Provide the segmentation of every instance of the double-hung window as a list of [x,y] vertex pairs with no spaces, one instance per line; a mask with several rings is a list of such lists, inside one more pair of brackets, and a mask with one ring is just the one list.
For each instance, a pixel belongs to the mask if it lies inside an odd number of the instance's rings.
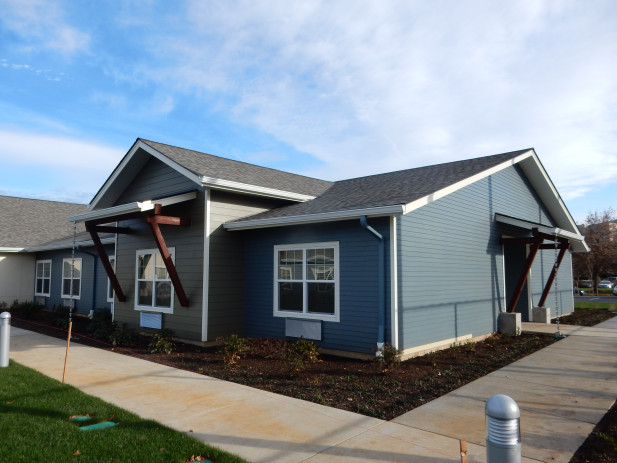
[[62,298],[80,299],[81,282],[82,258],[68,258],[63,260],[62,287]]
[[45,296],[50,297],[51,267],[51,260],[40,260],[36,262],[35,289],[35,296]]
[[[173,313],[174,292],[172,283],[161,255],[157,248],[149,250],[138,250],[136,258],[136,293],[135,297],[136,303],[136,310],[142,310],[166,313]],[[169,250],[173,261],[175,257],[175,248],[170,248]]]
[[275,278],[274,297],[274,315],[278,316],[339,321],[339,255],[338,242],[280,245],[274,247]]

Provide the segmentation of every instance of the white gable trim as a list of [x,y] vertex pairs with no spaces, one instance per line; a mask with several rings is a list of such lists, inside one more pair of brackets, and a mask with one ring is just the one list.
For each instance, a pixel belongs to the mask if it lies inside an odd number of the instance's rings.
[[203,186],[215,189],[224,190],[238,193],[251,194],[281,199],[294,200],[294,201],[303,202],[311,200],[315,198],[315,196],[307,195],[275,189],[274,189],[236,182],[210,177],[203,177],[201,181]]
[[498,172],[506,168],[514,165],[530,157],[534,156],[533,150],[530,150],[518,156],[503,163],[481,172],[428,195],[406,204],[404,213],[406,214],[420,208],[461,189]]
[[270,227],[295,225],[311,223],[356,219],[364,215],[374,217],[382,216],[401,215],[403,212],[403,205],[395,205],[393,206],[388,206],[360,209],[329,212],[297,216],[280,217],[263,219],[247,220],[239,222],[229,222],[224,224],[224,228],[228,230],[236,230],[266,228]]
[[106,218],[136,212],[145,212],[153,209],[157,203],[165,206],[195,199],[198,196],[195,190],[190,192],[159,199],[151,199],[139,202],[134,202],[111,207],[109,208],[93,211],[69,217],[67,221],[74,222],[84,222],[90,220]]

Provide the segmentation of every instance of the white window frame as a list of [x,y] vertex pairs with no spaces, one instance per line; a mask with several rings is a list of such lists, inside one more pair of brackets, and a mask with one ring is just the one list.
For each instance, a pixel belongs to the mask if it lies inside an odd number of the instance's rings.
[[[141,249],[136,251],[135,266],[135,302],[134,309],[138,311],[158,312],[163,313],[173,314],[175,297],[175,293],[173,285],[170,278],[164,279],[156,279],[156,272],[153,273],[153,279],[140,279],[138,274],[139,272],[139,255],[151,254],[155,258],[153,263],[155,270],[157,259],[162,259],[160,252],[157,248],[153,249]],[[154,305],[156,293],[155,288],[155,282],[168,281],[170,285],[171,296],[170,307],[159,307]],[[152,305],[139,305],[139,281],[152,281],[153,285],[152,296]],[[168,248],[173,262],[175,263],[175,247]]]
[[[339,248],[339,242],[317,242],[313,243],[305,243],[278,245],[274,245],[273,288],[273,315],[276,317],[283,317],[309,319],[336,322],[340,322],[340,271]],[[320,280],[308,280],[306,277],[306,266],[307,268],[306,255],[308,249],[334,248],[334,278],[331,280],[324,280],[325,283],[334,284],[334,314],[308,313],[308,283],[319,283]],[[279,283],[284,281],[302,282],[303,286],[303,312],[279,310]],[[294,250],[302,251],[302,280],[283,280],[279,279],[279,251]]]
[[[83,271],[82,258],[64,258],[62,265],[62,273],[61,296],[64,299],[71,299],[80,300],[81,295],[82,283],[82,275]],[[65,280],[72,280],[79,280],[79,293],[76,295],[66,294],[64,291],[64,284]],[[74,272],[72,276],[69,268],[69,274],[65,276],[65,263],[69,263],[69,266],[74,265],[75,267],[79,267],[79,277],[75,279]],[[74,288],[70,286],[72,293]]]
[[[111,281],[108,277],[107,282],[107,302],[114,302],[114,299],[115,293],[112,286]],[[108,258],[112,268],[115,273],[116,266],[115,255],[113,256],[109,256]]]
[[[35,264],[35,279],[34,292],[35,296],[40,296],[49,297],[51,293],[51,276],[52,262],[49,258],[44,260],[37,260]],[[45,264],[49,264],[49,276],[47,277],[38,274],[39,264],[43,264],[43,270]],[[38,280],[42,281],[41,287],[43,291],[41,292],[37,292]],[[45,280],[48,280],[48,291],[44,293],[44,284]]]

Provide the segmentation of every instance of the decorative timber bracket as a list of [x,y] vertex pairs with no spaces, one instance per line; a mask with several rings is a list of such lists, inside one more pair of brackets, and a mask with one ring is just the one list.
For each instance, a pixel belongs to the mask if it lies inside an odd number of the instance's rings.
[[[512,244],[519,245],[530,245],[530,247],[525,264],[512,294],[506,310],[508,312],[513,312],[519,300],[526,281],[538,251],[541,249],[559,249],[559,253],[554,264],[544,289],[538,305],[543,308],[559,268],[567,250],[571,247],[568,239],[540,232],[537,228],[532,228],[532,237],[518,238],[501,238],[501,244],[506,245]],[[553,244],[544,244],[544,240],[548,240],[553,241]]]
[[120,285],[114,270],[105,251],[99,236],[98,232],[128,234],[133,232],[130,228],[101,225],[124,220],[144,218],[148,224],[158,248],[181,306],[187,307],[189,302],[166,244],[159,225],[190,226],[190,219],[177,217],[165,216],[161,215],[162,209],[162,204],[155,204],[154,210],[146,212],[135,212],[86,221],[85,226],[91,237],[98,254],[104,267],[116,296],[120,302],[126,302],[126,297]]

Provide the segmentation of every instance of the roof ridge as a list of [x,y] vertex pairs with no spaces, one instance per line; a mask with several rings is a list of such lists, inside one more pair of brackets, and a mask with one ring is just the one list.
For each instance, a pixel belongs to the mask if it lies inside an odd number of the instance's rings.
[[33,198],[20,196],[6,195],[0,195],[0,198],[5,198],[23,200],[49,202],[60,204],[74,205],[87,207],[87,203],[77,203],[65,201],[52,200],[39,198]]

